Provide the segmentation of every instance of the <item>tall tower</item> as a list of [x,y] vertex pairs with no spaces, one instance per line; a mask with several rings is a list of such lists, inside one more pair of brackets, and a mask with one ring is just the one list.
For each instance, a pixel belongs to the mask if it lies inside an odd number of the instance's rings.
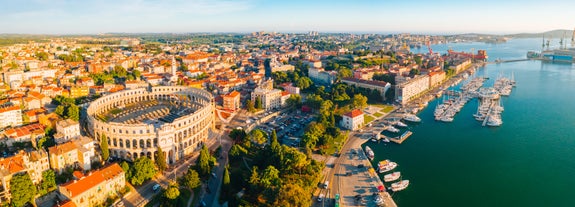
[[171,72],[172,76],[176,76],[176,73],[177,69],[175,56],[172,56],[171,65]]
[[174,56],[172,56],[171,65],[171,72],[170,83],[171,81],[174,85],[178,80],[178,76],[176,75],[177,67],[176,61]]

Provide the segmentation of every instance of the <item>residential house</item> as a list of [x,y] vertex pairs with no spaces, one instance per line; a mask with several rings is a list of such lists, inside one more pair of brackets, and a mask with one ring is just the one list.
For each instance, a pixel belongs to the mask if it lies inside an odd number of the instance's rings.
[[344,128],[350,130],[356,130],[362,127],[364,123],[364,113],[359,109],[355,109],[343,115],[342,118],[343,118],[340,125]]
[[60,195],[63,199],[69,199],[78,206],[89,207],[101,205],[110,196],[116,196],[120,190],[124,189],[126,181],[125,178],[125,173],[117,163],[114,163],[110,165],[98,170],[89,173],[78,180],[74,180],[58,186],[58,188]]

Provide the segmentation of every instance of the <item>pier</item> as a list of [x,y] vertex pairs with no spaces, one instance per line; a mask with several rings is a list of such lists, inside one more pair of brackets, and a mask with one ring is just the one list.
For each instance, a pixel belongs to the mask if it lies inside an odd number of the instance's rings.
[[499,59],[493,62],[485,62],[486,64],[490,64],[497,63],[495,64],[504,63],[515,62],[526,61],[531,60],[526,58],[524,59],[515,59],[503,60]]
[[414,133],[410,132],[412,131],[408,131],[404,132],[401,136],[394,138],[390,138],[390,140],[398,144],[401,144]]

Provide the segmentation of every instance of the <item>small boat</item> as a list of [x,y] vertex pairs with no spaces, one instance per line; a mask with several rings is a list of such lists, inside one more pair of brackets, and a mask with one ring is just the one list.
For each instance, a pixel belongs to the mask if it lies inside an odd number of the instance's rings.
[[366,146],[365,149],[366,156],[371,160],[375,159],[374,158],[374,153],[372,149],[368,146]]
[[387,182],[391,182],[396,180],[400,178],[401,174],[400,172],[393,172],[395,173],[388,174],[384,176],[384,181]]
[[404,180],[394,183],[392,183],[391,186],[392,191],[396,192],[399,191],[406,189],[409,185],[409,180]]
[[384,137],[380,139],[383,140],[381,141],[388,143],[390,142],[389,138],[385,137]]
[[384,160],[386,161],[382,161],[378,164],[379,172],[379,173],[383,173],[388,172],[396,168],[399,165],[395,162],[390,161],[388,160]]
[[412,122],[421,122],[421,119],[415,115],[411,114],[406,114],[403,118],[404,120]]
[[394,125],[398,127],[406,127],[408,126],[404,123],[400,121],[397,121]]
[[399,131],[400,130],[390,125],[386,130],[393,133],[398,133]]

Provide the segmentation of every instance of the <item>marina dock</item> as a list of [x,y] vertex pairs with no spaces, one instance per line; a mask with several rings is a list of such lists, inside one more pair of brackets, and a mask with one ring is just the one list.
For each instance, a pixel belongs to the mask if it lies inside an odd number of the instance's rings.
[[408,131],[404,132],[401,136],[394,138],[390,138],[391,141],[397,143],[397,144],[401,144],[414,133],[410,132],[412,131]]

